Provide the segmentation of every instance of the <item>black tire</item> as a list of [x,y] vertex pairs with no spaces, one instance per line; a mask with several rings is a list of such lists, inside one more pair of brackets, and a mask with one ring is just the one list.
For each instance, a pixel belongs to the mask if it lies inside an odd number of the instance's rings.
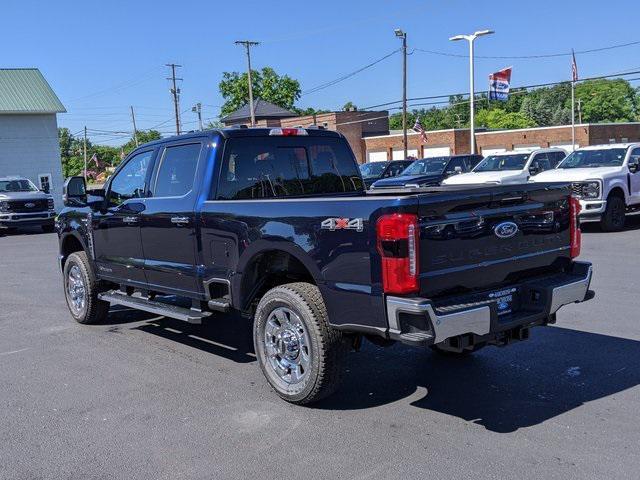
[[607,200],[607,206],[601,221],[601,229],[606,232],[611,232],[620,231],[624,229],[626,218],[626,207],[624,199],[620,196],[614,195]]
[[[339,385],[343,359],[349,347],[342,333],[329,326],[327,311],[319,290],[315,285],[300,282],[282,285],[269,290],[261,299],[256,310],[253,329],[255,352],[261,369],[270,385],[280,397],[292,404],[310,404],[328,396],[336,390]],[[295,383],[293,369],[276,368],[289,362],[287,355],[296,355],[297,350],[297,355],[290,362],[298,362],[295,375],[301,378]],[[284,321],[280,321],[275,315],[281,315]]]
[[41,228],[44,233],[54,233],[55,231],[55,225],[51,224],[44,224],[46,225],[42,225]]
[[444,349],[438,345],[432,345],[430,348],[436,353],[444,357],[455,358],[462,358],[467,357],[471,355],[485,347],[487,343],[480,343],[474,345],[472,349],[465,349],[460,352],[457,352]]
[[[96,279],[88,260],[86,253],[81,251],[73,253],[68,257],[64,265],[63,282],[65,297],[69,310],[72,316],[78,323],[85,324],[94,324],[105,320],[108,314],[110,303],[98,300],[98,294],[101,286],[99,281]],[[84,301],[81,305],[74,300],[73,289],[70,285],[74,285],[74,280],[83,284],[75,291],[79,295],[80,289],[84,288]]]

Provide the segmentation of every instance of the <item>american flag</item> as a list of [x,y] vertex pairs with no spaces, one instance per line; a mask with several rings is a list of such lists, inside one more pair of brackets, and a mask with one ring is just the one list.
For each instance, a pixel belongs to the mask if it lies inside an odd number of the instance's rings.
[[578,70],[574,51],[572,50],[572,81],[577,83],[578,79]]
[[426,132],[419,119],[420,118],[416,118],[416,120],[412,130],[420,134],[423,143],[427,143],[427,137]]

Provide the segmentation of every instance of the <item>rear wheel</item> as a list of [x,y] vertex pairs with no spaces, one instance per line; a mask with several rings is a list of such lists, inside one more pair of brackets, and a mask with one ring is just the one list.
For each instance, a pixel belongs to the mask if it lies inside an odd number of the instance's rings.
[[266,293],[259,302],[254,319],[254,343],[259,365],[272,388],[286,401],[298,404],[308,404],[326,397],[338,388],[342,361],[348,349],[348,344],[341,333],[329,327],[327,311],[319,290],[315,285],[300,282],[287,284],[273,288]]
[[71,314],[78,323],[87,324],[97,323],[103,320],[107,317],[109,308],[109,303],[98,299],[98,294],[100,290],[100,283],[96,279],[94,275],[85,252],[76,252],[69,255],[64,266],[64,288],[66,301]]
[[601,221],[601,229],[606,232],[620,231],[625,227],[626,213],[626,207],[624,199],[618,195],[610,197],[607,201],[607,205]]

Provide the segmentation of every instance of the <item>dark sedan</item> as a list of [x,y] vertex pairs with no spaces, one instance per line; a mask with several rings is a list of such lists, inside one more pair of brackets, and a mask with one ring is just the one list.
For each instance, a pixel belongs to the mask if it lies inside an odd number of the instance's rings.
[[366,187],[369,188],[372,184],[378,180],[397,176],[413,163],[413,160],[393,160],[395,161],[379,162],[371,162],[360,165],[360,170]]
[[483,157],[480,155],[456,155],[452,156],[448,156],[428,158],[417,160],[410,165],[399,175],[392,178],[382,178],[374,182],[371,188],[396,188],[408,186],[418,186],[418,187],[439,185],[446,178],[452,175],[471,171]]

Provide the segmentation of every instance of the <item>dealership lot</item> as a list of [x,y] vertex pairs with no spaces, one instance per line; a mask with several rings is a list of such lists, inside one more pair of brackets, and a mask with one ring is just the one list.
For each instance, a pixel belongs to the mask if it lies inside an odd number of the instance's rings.
[[221,316],[203,328],[126,309],[113,313],[107,325],[83,326],[73,323],[66,308],[56,261],[56,235],[28,233],[0,237],[0,384],[0,478],[243,478],[412,478],[416,477],[455,478],[477,475],[486,478],[634,478],[640,466],[638,412],[640,408],[640,329],[638,312],[640,217],[630,217],[626,231],[607,235],[591,225],[584,226],[582,259],[593,261],[595,300],[562,309],[557,326],[533,331],[531,340],[505,349],[488,348],[465,360],[451,360],[401,345],[384,350],[365,342],[362,352],[351,354],[341,391],[311,409],[285,404],[270,390],[256,365],[248,320]]

